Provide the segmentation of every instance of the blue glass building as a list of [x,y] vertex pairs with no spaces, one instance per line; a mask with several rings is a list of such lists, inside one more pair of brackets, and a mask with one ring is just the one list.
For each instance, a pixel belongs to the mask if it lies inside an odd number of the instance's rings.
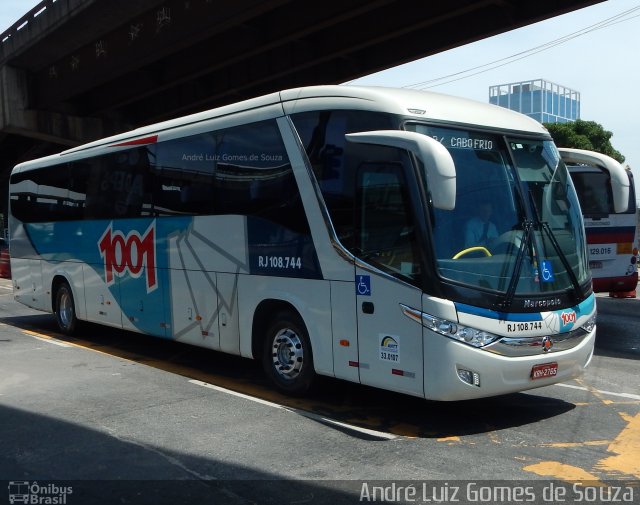
[[562,123],[575,120],[580,118],[580,93],[564,86],[542,79],[537,79],[528,81],[490,86],[489,91],[489,102],[527,115],[541,122]]

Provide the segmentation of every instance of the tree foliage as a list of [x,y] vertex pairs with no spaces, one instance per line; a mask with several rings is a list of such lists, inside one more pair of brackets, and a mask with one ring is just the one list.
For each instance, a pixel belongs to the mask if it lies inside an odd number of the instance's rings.
[[613,135],[613,133],[604,129],[602,125],[593,121],[578,120],[565,123],[544,123],[544,125],[549,131],[555,142],[558,147],[562,147],[582,149],[594,151],[608,155],[623,164],[625,157],[612,146],[610,140]]

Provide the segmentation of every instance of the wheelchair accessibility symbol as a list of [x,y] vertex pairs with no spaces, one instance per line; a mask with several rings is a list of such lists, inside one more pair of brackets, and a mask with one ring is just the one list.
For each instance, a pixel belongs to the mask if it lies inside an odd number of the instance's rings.
[[370,276],[364,275],[357,275],[356,278],[356,287],[357,295],[364,296],[371,296],[371,285]]
[[543,282],[554,282],[555,279],[552,267],[551,262],[547,260],[543,260],[541,263],[541,276]]

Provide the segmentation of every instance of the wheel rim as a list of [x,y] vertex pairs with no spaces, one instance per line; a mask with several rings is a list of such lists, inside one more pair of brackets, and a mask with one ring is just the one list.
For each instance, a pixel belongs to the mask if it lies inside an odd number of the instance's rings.
[[60,296],[59,303],[59,309],[58,313],[59,317],[61,323],[64,328],[69,328],[73,319],[74,315],[73,301],[69,293],[65,291],[63,291]]
[[273,368],[278,376],[286,380],[292,380],[297,378],[301,372],[304,361],[304,348],[301,339],[296,332],[289,328],[281,329],[275,336],[272,345],[272,352]]

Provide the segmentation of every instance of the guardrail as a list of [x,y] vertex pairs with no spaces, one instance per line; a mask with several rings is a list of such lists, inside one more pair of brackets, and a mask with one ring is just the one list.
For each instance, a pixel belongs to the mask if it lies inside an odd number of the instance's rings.
[[28,24],[33,22],[37,17],[42,15],[45,11],[53,6],[59,0],[43,0],[17,21],[0,35],[0,44],[3,44],[7,42],[21,30],[25,28]]

